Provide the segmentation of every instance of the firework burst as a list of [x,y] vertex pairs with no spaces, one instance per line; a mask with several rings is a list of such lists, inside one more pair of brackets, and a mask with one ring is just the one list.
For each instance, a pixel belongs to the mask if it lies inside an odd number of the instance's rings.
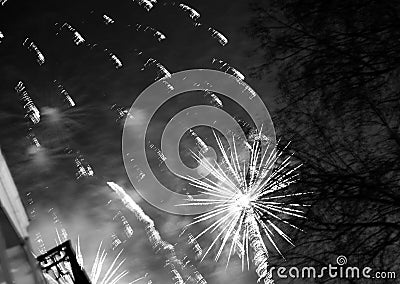
[[291,184],[295,182],[298,176],[296,171],[301,165],[293,166],[290,157],[283,158],[283,152],[270,145],[260,131],[253,139],[252,143],[244,143],[251,154],[243,162],[243,156],[239,154],[234,138],[231,151],[226,150],[220,138],[214,133],[217,142],[223,157],[223,164],[214,164],[200,155],[193,153],[196,160],[211,173],[204,180],[190,177],[184,177],[206,197],[198,198],[192,197],[186,205],[197,206],[212,206],[211,210],[196,217],[194,221],[188,226],[207,221],[211,223],[204,230],[199,233],[195,239],[199,238],[207,233],[217,232],[215,238],[203,255],[203,259],[220,240],[220,244],[215,259],[219,259],[225,247],[229,249],[227,266],[232,255],[236,253],[241,257],[243,268],[247,259],[247,267],[249,267],[250,254],[260,280],[264,279],[264,283],[273,283],[272,276],[268,268],[268,251],[264,238],[282,255],[276,242],[277,234],[293,246],[292,240],[280,227],[279,223],[298,229],[295,225],[285,219],[285,217],[293,217],[304,218],[303,205],[290,202],[290,199],[308,193],[287,193],[285,189]]

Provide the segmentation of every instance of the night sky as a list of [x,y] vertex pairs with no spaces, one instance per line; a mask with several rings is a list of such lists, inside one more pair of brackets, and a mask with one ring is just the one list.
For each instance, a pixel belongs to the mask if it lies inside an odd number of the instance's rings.
[[[200,13],[202,26],[196,27],[188,14],[170,5],[159,3],[149,12],[133,1],[33,1],[9,0],[0,7],[0,31],[4,36],[0,44],[0,144],[32,222],[29,230],[34,248],[38,246],[34,240],[38,233],[42,235],[47,248],[53,247],[56,236],[55,227],[64,225],[74,243],[79,235],[84,256],[89,264],[94,256],[99,242],[104,240],[104,248],[111,248],[111,235],[115,234],[123,241],[124,255],[127,259],[124,265],[130,272],[123,284],[149,273],[148,277],[140,283],[145,283],[150,279],[155,283],[172,283],[171,277],[160,256],[154,253],[146,237],[143,225],[127,210],[106,185],[106,181],[111,180],[125,187],[129,193],[154,220],[163,237],[179,248],[177,252],[193,257],[193,249],[187,246],[187,235],[179,237],[180,230],[193,218],[173,215],[162,212],[143,201],[131,186],[124,167],[121,154],[122,122],[118,120],[117,106],[128,109],[138,95],[157,78],[154,70],[141,70],[148,57],[155,58],[172,73],[186,69],[203,68],[219,69],[219,64],[212,63],[213,58],[227,62],[246,76],[246,81],[258,93],[269,108],[273,108],[273,81],[252,79],[248,75],[250,68],[262,60],[256,51],[257,43],[247,36],[243,29],[252,17],[248,1],[185,1]],[[234,258],[226,272],[224,258],[215,264],[212,253],[201,263],[193,262],[209,283],[256,283],[255,270],[241,272],[240,259]],[[161,107],[148,130],[149,140],[157,143],[163,127],[173,115],[188,105],[207,103],[202,95],[184,94]],[[31,98],[42,114],[42,121],[37,125],[31,124],[14,89],[19,81],[23,82]],[[80,154],[93,169],[96,176],[77,179],[74,156]],[[66,22],[74,27],[86,40],[85,44],[75,46],[71,33],[59,27]],[[160,178],[175,188],[186,186],[183,181],[158,168]],[[23,43],[28,38],[35,43],[45,57],[45,64],[39,65],[34,54]],[[164,34],[167,38],[160,42],[149,32],[135,30],[135,24],[150,26]],[[210,26],[224,34],[229,41],[224,47],[206,31]],[[76,107],[68,109],[57,85],[61,83],[76,103]],[[131,238],[126,237],[121,219],[123,215],[135,232]],[[124,66],[118,70],[108,55],[109,51],[118,56]],[[116,22],[107,26],[101,17],[106,14]],[[42,145],[40,152],[32,142],[33,133]],[[180,142],[187,147],[192,146],[188,135]],[[157,165],[157,156],[149,152],[151,160]],[[233,105],[231,110],[242,116]],[[203,247],[207,240],[203,239],[199,242]],[[137,56],[138,49],[143,51],[142,56]],[[209,134],[204,128],[200,133]],[[201,227],[192,229],[194,234]],[[229,100],[225,98],[225,104],[230,105]]]

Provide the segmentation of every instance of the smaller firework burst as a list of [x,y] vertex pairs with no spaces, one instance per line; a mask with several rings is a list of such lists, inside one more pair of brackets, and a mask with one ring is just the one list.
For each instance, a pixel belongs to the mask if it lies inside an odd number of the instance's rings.
[[[122,248],[117,255],[112,259],[108,258],[108,254],[102,246],[102,242],[99,244],[94,262],[90,265],[86,265],[85,259],[81,251],[81,247],[79,237],[78,237],[76,246],[75,247],[75,255],[76,261],[82,270],[91,266],[91,272],[89,277],[91,284],[117,284],[129,274],[129,270],[122,270],[121,267],[126,260],[125,258],[121,259],[120,257],[123,252]],[[75,280],[70,276],[74,275],[71,266],[66,263],[66,264],[62,266],[63,272],[61,275],[55,268],[44,272],[44,276],[49,283],[75,284]],[[136,280],[129,283],[133,283],[140,279],[136,279]]]

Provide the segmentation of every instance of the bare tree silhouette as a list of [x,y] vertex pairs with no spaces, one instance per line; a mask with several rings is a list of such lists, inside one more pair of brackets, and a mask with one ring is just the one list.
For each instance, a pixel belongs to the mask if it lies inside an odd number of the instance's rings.
[[[319,265],[336,264],[337,255],[346,255],[350,266],[370,266],[375,271],[395,271],[400,278],[400,94],[400,17],[400,1],[365,1],[353,0],[343,1],[289,0],[283,1],[273,0],[268,3],[253,2],[252,7],[254,14],[251,22],[247,28],[248,33],[259,41],[259,47],[264,53],[264,61],[252,70],[252,74],[261,78],[270,75],[277,79],[278,87],[277,103],[282,107],[274,115],[278,134],[284,140],[292,140],[291,147],[304,165],[301,171],[301,179],[297,186],[302,190],[314,192],[308,220],[299,225],[307,232],[296,234],[296,247],[286,251],[287,260],[284,265]],[[364,280],[326,279],[319,280],[337,283],[363,283]],[[381,283],[391,283],[392,279],[386,279]]]

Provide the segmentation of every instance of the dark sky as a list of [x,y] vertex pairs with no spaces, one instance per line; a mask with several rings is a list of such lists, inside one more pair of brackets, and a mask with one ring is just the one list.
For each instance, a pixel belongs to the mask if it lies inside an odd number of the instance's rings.
[[[147,273],[154,283],[173,283],[160,258],[154,254],[145,236],[143,225],[128,212],[107,187],[105,181],[112,180],[127,188],[129,192],[155,222],[160,231],[169,242],[178,244],[183,253],[189,253],[183,244],[187,240],[178,237],[180,229],[192,219],[161,212],[146,203],[132,189],[123,166],[121,154],[122,122],[116,122],[117,112],[111,109],[113,103],[128,109],[140,92],[157,78],[154,70],[140,71],[147,58],[154,57],[171,72],[197,68],[219,68],[211,63],[213,58],[227,62],[246,76],[246,82],[256,90],[268,107],[272,107],[273,83],[248,78],[249,68],[261,60],[260,55],[253,52],[258,44],[248,37],[243,30],[250,20],[251,14],[248,1],[185,1],[186,4],[196,9],[200,14],[201,27],[195,27],[187,14],[170,5],[159,3],[149,12],[132,1],[34,1],[8,0],[0,9],[0,31],[4,36],[0,44],[0,143],[28,212],[32,213],[31,239],[40,232],[48,248],[53,247],[55,238],[54,211],[69,233],[74,242],[79,234],[83,251],[90,261],[101,239],[109,248],[111,234],[116,233],[124,242],[126,267],[131,271],[126,283]],[[211,254],[205,261],[197,266],[209,283],[248,283],[256,281],[255,272],[241,272],[237,259],[232,260],[226,272],[224,258],[216,265]],[[177,111],[183,106],[195,103],[205,103],[203,97],[195,98],[182,96],[162,108],[149,132],[151,141],[159,139],[158,129]],[[23,81],[29,94],[42,113],[42,121],[37,125],[30,124],[24,116],[24,110],[14,89],[19,81]],[[78,151],[95,170],[95,177],[76,179],[74,158]],[[66,21],[86,39],[85,44],[77,46],[73,43],[72,34],[58,29]],[[148,32],[134,32],[135,23],[152,27],[166,35],[166,40],[159,42]],[[61,83],[75,101],[76,107],[67,109],[53,80]],[[40,66],[36,61],[35,54],[22,44],[27,38],[35,43],[45,57],[45,63]],[[210,26],[224,34],[230,40],[226,46],[222,46],[206,31]],[[128,240],[123,234],[122,215],[126,217],[135,232]],[[117,54],[123,64],[122,68],[116,69],[104,50]],[[42,150],[38,150],[27,137],[28,133],[34,133],[42,145]],[[181,187],[183,182],[165,173],[159,173],[172,184]],[[102,17],[105,13],[116,21],[113,25],[104,25]],[[142,56],[135,56],[135,49],[144,51]],[[66,154],[66,147],[73,150],[72,154]]]

